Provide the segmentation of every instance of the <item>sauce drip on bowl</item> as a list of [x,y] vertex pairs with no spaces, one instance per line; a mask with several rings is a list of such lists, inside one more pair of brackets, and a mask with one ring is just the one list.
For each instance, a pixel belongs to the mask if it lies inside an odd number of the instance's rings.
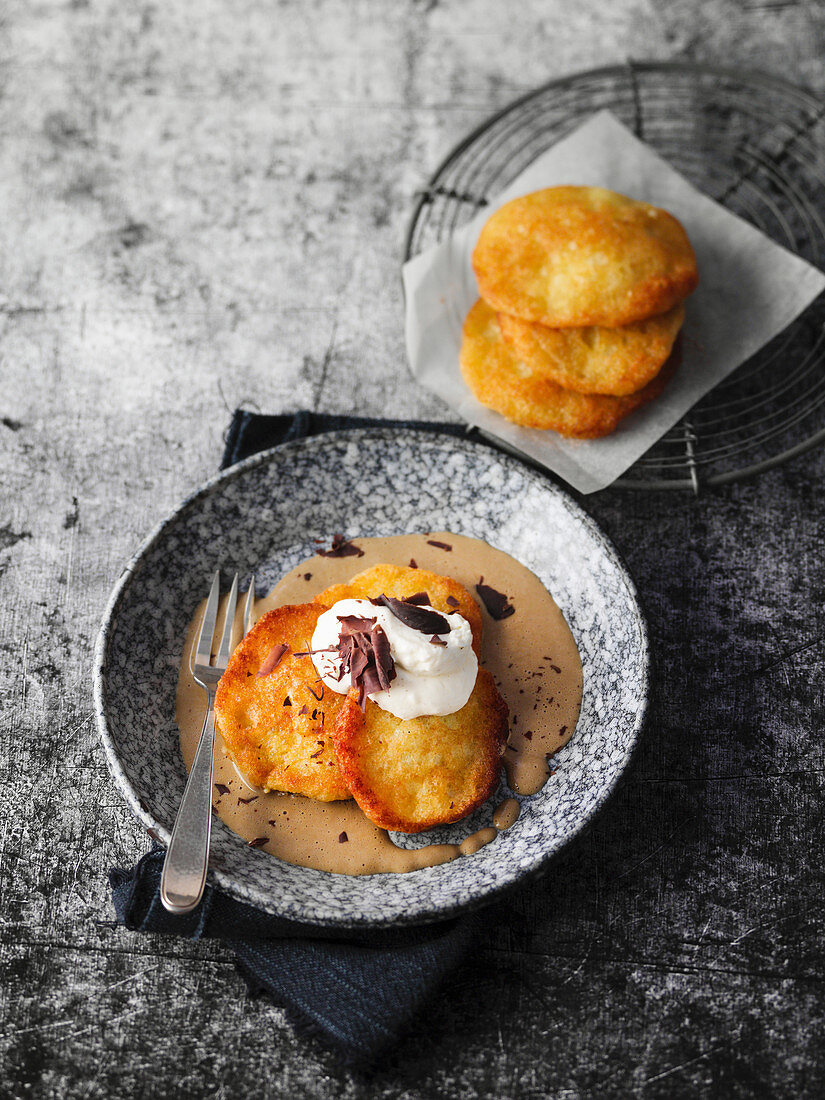
[[[538,793],[550,774],[548,760],[573,735],[581,706],[582,682],[581,662],[572,634],[555,602],[536,576],[509,555],[477,539],[441,532],[353,540],[363,556],[315,556],[293,569],[255,607],[256,617],[276,606],[307,602],[329,585],[343,583],[370,566],[384,562],[417,566],[459,580],[483,607],[484,634],[481,664],[491,672],[510,710],[510,738],[503,760],[509,786],[519,796]],[[258,792],[248,787],[238,775],[218,736],[214,772],[214,804],[221,819],[245,840],[290,863],[343,874],[403,873],[474,853],[516,821],[519,802],[508,798],[494,813],[491,825],[467,837],[461,844],[428,845],[412,849],[401,848],[366,818],[354,801],[321,803],[298,795]],[[189,661],[204,605],[197,610],[187,634],[178,686],[176,714],[185,766],[190,769],[204,718],[205,694],[190,676]],[[236,638],[240,636],[242,611],[238,610]]]

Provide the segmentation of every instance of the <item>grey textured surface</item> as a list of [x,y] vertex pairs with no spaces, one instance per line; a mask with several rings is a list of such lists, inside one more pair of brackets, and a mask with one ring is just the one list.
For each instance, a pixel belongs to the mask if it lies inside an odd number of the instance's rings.
[[429,2],[201,3],[10,2],[1,13],[0,316],[2,323],[0,587],[3,812],[0,865],[1,1091],[13,1096],[220,1096],[240,1093],[292,1097],[816,1095],[823,1075],[822,855],[823,453],[815,452],[757,481],[694,500],[604,493],[586,503],[627,557],[650,616],[658,679],[653,719],[627,783],[610,807],[542,880],[494,911],[490,938],[396,1053],[368,1078],[340,1072],[326,1051],[297,1037],[279,1010],[248,998],[228,953],[216,945],[134,937],[93,923],[110,916],[105,868],[134,860],[149,843],[114,789],[96,741],[90,694],[91,646],[109,589],[145,532],[217,467],[228,411],[237,404],[447,417],[441,405],[414,385],[405,368],[398,263],[413,192],[453,143],[497,106],[553,75],[629,57],[690,57],[765,68],[823,91],[824,9],[807,2],[523,3],[513,12],[491,0]]

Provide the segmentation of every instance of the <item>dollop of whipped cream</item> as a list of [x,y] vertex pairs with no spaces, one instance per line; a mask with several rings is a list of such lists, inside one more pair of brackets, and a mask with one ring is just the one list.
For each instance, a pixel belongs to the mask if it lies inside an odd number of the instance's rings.
[[[350,676],[341,670],[342,658],[337,650],[343,629],[341,619],[353,616],[375,621],[388,638],[395,674],[388,688],[370,693],[369,698],[383,709],[403,720],[426,715],[446,715],[461,709],[470,697],[477,677],[478,663],[472,644],[472,632],[469,624],[458,612],[443,616],[449,624],[450,631],[434,635],[417,630],[402,622],[388,607],[376,605],[369,600],[346,599],[338,602],[319,617],[311,642],[312,660],[326,687],[344,695],[351,689]],[[428,605],[422,605],[426,609],[442,615]],[[438,643],[430,641],[435,635]]]

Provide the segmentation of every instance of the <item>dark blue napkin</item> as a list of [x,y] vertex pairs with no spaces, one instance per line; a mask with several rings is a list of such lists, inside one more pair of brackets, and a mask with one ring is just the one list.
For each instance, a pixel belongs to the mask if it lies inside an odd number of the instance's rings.
[[[157,845],[132,870],[113,869],[109,875],[117,921],[131,931],[184,935],[190,939],[219,938],[235,951],[239,969],[253,993],[268,995],[287,1011],[297,1028],[325,1040],[347,1065],[366,1065],[395,1043],[407,1025],[481,936],[481,923],[475,915],[429,925],[379,931],[338,931],[292,922],[265,913],[207,886],[203,901],[191,915],[171,916],[160,903],[159,884],[165,850]],[[379,420],[304,412],[289,416],[268,416],[237,410],[228,429],[222,468],[279,443],[329,431],[368,426],[415,427],[465,436],[467,430],[461,425]]]
[[220,469],[226,468],[260,451],[279,444],[332,431],[366,427],[371,428],[387,427],[400,429],[405,428],[443,432],[454,436],[477,438],[477,430],[460,424],[371,418],[322,413],[303,410],[293,414],[267,415],[237,409],[234,414],[226,434],[224,454]]

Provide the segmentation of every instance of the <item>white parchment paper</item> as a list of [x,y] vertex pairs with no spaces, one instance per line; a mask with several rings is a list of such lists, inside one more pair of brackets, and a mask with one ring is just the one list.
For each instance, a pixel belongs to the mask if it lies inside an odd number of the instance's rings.
[[[441,244],[411,259],[403,268],[406,303],[406,342],[414,376],[471,424],[481,428],[551,469],[584,494],[602,489],[622,474],[708,391],[788,325],[825,289],[824,274],[700,192],[633,134],[608,111],[602,111],[539,157],[478,215]],[[470,257],[481,228],[494,210],[513,197],[544,187],[567,184],[605,187],[667,209],[684,224],[697,255],[700,286],[687,302],[680,369],[661,397],[624,420],[613,435],[592,442],[565,439],[552,432],[517,427],[476,401],[462,379],[458,362],[464,316],[479,295]]]

